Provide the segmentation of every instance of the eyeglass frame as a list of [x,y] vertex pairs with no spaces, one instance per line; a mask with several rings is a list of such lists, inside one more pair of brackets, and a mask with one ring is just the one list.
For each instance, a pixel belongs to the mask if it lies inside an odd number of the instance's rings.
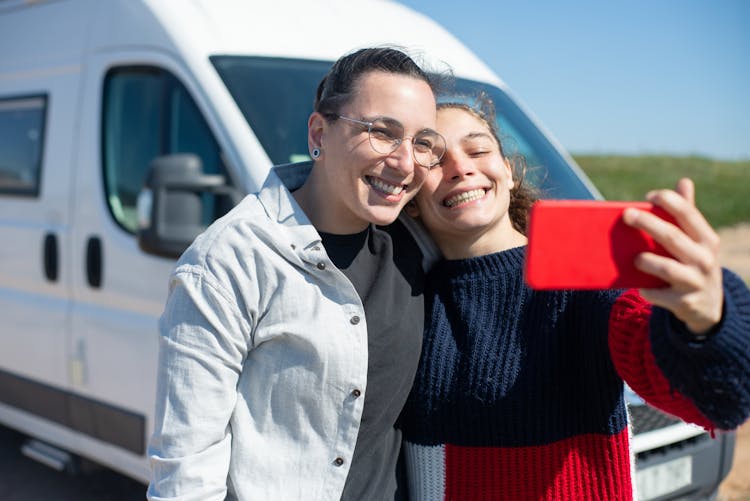
[[382,152],[377,150],[373,144],[371,130],[377,119],[386,119],[397,124],[404,130],[403,124],[399,121],[391,117],[383,116],[376,117],[370,121],[360,120],[337,114],[328,115],[333,118],[341,119],[367,127],[368,137],[368,141],[371,147],[376,153],[384,155],[394,153],[403,143],[404,139],[409,138],[412,143],[412,156],[416,164],[429,170],[438,165],[442,159],[447,150],[447,143],[444,137],[438,132],[429,128],[419,131],[417,135],[423,132],[429,132],[442,139],[443,145],[443,151],[434,163],[430,165],[424,165],[418,161],[415,153],[414,144],[416,136],[406,136],[405,134],[394,143],[390,152]]

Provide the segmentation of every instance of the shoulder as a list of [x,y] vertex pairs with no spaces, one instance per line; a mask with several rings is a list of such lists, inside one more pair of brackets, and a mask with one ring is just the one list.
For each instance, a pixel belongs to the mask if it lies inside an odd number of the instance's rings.
[[391,224],[386,226],[378,226],[374,227],[374,237],[385,241],[387,245],[391,247],[393,265],[409,284],[415,290],[421,294],[424,285],[423,254],[419,246],[409,230],[398,220]]
[[187,265],[205,267],[210,261],[221,260],[229,253],[239,248],[244,247],[254,239],[254,232],[271,223],[258,199],[257,195],[253,194],[245,197],[241,202],[225,215],[218,219],[196,238],[190,246],[180,258],[177,264],[177,268]]
[[255,193],[245,197],[240,203],[224,216],[213,223],[201,234],[195,240],[180,258],[172,275],[187,274],[194,275],[223,288],[233,288],[236,282],[254,282],[262,269],[271,267],[271,262],[278,263],[277,256],[286,255],[288,246],[285,242],[287,234],[278,222],[269,216]]
[[381,232],[389,237],[392,246],[394,250],[394,255],[398,256],[411,257],[421,259],[423,254],[420,248],[411,232],[400,220],[396,220],[392,224],[385,226],[376,226],[376,232]]

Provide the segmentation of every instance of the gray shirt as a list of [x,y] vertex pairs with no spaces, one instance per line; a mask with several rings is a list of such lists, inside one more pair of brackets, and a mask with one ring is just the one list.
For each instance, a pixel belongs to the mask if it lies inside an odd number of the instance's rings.
[[383,228],[371,226],[362,233],[351,235],[322,234],[324,246],[334,262],[352,282],[363,302],[368,323],[368,390],[352,465],[344,489],[343,500],[360,501],[393,499],[396,491],[396,464],[401,444],[401,431],[394,428],[394,424],[408,396],[419,361],[424,320],[422,253],[404,226],[398,222]]

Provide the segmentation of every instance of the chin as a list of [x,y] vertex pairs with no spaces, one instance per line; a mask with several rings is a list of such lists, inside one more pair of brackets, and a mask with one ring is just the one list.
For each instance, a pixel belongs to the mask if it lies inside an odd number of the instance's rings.
[[394,222],[398,217],[401,211],[401,209],[396,210],[390,209],[388,210],[378,210],[370,212],[368,220],[372,223],[379,226],[383,226],[388,225]]
[[495,226],[491,220],[486,220],[468,219],[470,220],[453,221],[452,225],[454,229],[465,232],[481,231],[485,230],[489,227]]

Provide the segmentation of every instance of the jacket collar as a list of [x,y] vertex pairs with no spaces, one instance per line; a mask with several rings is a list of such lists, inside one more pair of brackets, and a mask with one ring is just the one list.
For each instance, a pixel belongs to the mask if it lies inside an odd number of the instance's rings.
[[290,193],[301,186],[307,178],[312,168],[313,161],[298,163],[286,164],[273,167],[258,194],[258,198],[269,218],[281,225],[298,227],[301,232],[300,236],[304,240],[303,247],[315,243],[320,242],[321,238],[308,218]]

